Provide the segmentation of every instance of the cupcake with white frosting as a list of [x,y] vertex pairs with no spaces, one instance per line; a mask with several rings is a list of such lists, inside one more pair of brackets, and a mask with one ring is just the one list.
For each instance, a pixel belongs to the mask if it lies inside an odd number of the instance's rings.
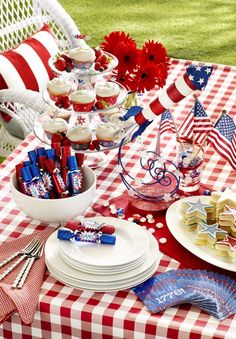
[[60,78],[53,78],[52,80],[48,81],[47,85],[47,89],[50,97],[53,101],[57,101],[59,100],[61,96],[67,96],[70,94],[72,87],[72,83],[67,80]]
[[74,111],[79,112],[84,112],[91,111],[94,104],[96,95],[94,91],[85,89],[86,90],[78,90],[71,93],[70,98],[71,102],[73,106]]
[[120,89],[119,85],[113,82],[99,82],[95,85],[96,97],[96,101],[97,99],[96,105],[98,109],[103,109],[107,108],[116,104],[118,96],[119,96]]
[[42,127],[46,134],[49,139],[51,140],[53,135],[58,134],[62,135],[66,133],[68,128],[68,124],[67,123],[64,119],[60,118],[50,118],[42,122]]
[[96,58],[94,50],[88,46],[83,46],[85,47],[77,47],[69,51],[69,56],[72,60],[73,63],[76,68],[81,69],[87,69],[91,68],[92,65]]
[[86,126],[82,126],[78,125],[74,127],[67,132],[67,137],[68,139],[71,143],[71,147],[76,150],[87,150],[89,147],[90,143],[92,139],[92,132],[90,128]]
[[120,128],[117,126],[111,123],[101,123],[97,125],[96,132],[96,139],[100,141],[100,145],[104,146],[105,147],[111,147],[117,144],[117,141],[119,137],[120,132]]

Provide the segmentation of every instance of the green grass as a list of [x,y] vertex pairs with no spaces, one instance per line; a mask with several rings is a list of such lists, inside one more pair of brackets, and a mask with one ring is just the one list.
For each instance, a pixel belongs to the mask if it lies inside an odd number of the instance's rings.
[[232,65],[236,65],[236,50],[235,46],[236,38],[236,0],[202,0],[198,1],[176,0],[111,0],[58,0],[74,20],[83,34],[91,35],[93,39],[88,43],[92,46],[96,46],[102,41],[104,36],[110,32],[116,30],[123,30],[131,35],[136,41],[140,48],[146,40],[151,39],[157,40],[163,43],[167,49],[168,55],[172,57],[185,59],[196,60]]

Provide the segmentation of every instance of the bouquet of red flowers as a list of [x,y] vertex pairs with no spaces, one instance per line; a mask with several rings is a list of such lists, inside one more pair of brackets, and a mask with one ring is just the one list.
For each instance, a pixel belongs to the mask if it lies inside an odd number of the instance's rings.
[[104,37],[104,40],[101,44],[101,48],[117,57],[119,63],[116,69],[115,80],[123,85],[128,90],[134,92],[142,93],[146,90],[148,91],[152,89],[156,86],[161,87],[165,86],[169,65],[169,58],[167,55],[166,50],[162,44],[153,40],[149,40],[143,45],[141,49],[138,49],[135,40],[130,37],[130,35],[125,33],[126,32],[115,31]]

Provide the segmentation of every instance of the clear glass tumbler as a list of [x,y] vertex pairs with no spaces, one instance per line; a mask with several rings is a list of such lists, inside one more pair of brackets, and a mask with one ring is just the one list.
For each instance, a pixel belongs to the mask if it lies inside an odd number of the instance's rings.
[[198,190],[200,186],[201,174],[202,170],[202,166],[204,158],[204,149],[202,145],[195,143],[184,141],[180,139],[177,144],[177,166],[182,176],[181,176],[179,189],[185,192],[193,192]]

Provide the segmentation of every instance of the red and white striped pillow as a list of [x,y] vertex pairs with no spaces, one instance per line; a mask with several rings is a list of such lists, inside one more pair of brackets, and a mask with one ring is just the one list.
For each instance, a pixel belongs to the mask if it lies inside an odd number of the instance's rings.
[[12,88],[27,89],[41,92],[45,88],[48,81],[54,77],[53,71],[48,67],[48,60],[50,56],[54,55],[58,52],[58,48],[55,37],[47,23],[36,33],[24,41],[17,47],[11,50],[1,53],[0,54],[0,89]]

